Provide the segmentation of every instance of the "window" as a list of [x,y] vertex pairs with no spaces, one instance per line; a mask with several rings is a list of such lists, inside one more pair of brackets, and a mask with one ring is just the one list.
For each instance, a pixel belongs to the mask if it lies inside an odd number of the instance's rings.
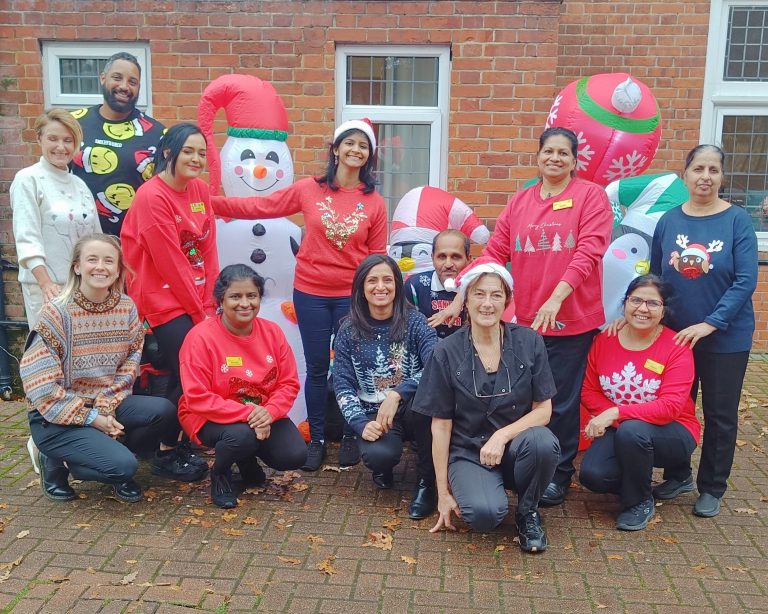
[[43,42],[43,78],[45,107],[59,106],[71,109],[98,104],[103,101],[99,77],[108,58],[119,51],[126,51],[136,56],[142,69],[140,93],[137,105],[142,110],[151,111],[149,102],[151,99],[149,85],[151,81],[151,72],[149,45],[144,43],[119,43]]
[[721,145],[726,153],[725,176],[722,197],[733,203],[745,207],[752,217],[761,250],[768,250],[768,0],[713,0],[711,8],[701,127],[701,141]]
[[338,45],[336,52],[336,111],[337,123],[367,117],[372,121],[377,136],[379,161],[378,168],[379,189],[387,203],[389,220],[401,197],[412,188],[427,185],[445,188],[447,183],[447,127],[450,75],[450,55],[448,47],[364,46]]

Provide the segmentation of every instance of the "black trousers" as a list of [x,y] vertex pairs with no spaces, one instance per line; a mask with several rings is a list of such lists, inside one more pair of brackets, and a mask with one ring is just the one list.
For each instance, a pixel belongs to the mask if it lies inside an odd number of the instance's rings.
[[695,376],[692,396],[695,400],[700,386],[702,395],[702,407],[704,419],[704,428],[699,466],[697,477],[697,485],[699,493],[707,493],[719,498],[725,493],[733,461],[736,444],[738,425],[738,407],[749,356],[749,352],[728,353],[716,353],[704,351],[694,348]]
[[[166,398],[177,408],[182,392],[179,369],[179,354],[183,341],[193,326],[192,318],[187,315],[182,315],[162,325],[157,326],[152,329],[162,356],[164,365],[171,373],[167,388]],[[177,444],[181,427],[176,416],[177,427],[175,434],[171,434],[161,440],[163,444],[172,447]]]
[[490,531],[500,524],[508,514],[509,504],[505,488],[511,489],[518,493],[517,514],[522,515],[537,510],[539,499],[551,480],[559,459],[559,445],[557,439],[549,429],[543,426],[528,428],[510,442],[499,466],[487,467],[470,460],[458,459],[449,464],[448,475],[452,493],[459,506],[463,520],[476,531]]
[[554,379],[557,392],[552,400],[552,415],[548,426],[558,439],[560,444],[560,461],[552,481],[561,486],[568,487],[575,470],[573,462],[578,451],[580,420],[580,395],[587,362],[587,356],[593,340],[598,331],[596,329],[578,335],[559,337],[543,336],[548,355],[548,360]]
[[43,454],[53,459],[66,462],[72,475],[77,479],[113,484],[119,484],[131,478],[139,468],[135,453],[143,458],[150,458],[155,452],[161,439],[177,427],[176,409],[167,399],[145,396],[129,396],[117,407],[115,418],[124,426],[125,434],[121,440],[115,440],[92,426],[65,426],[47,422],[37,410],[29,412],[30,431],[35,444]]
[[404,440],[411,440],[416,444],[417,460],[417,479],[422,479],[434,484],[435,476],[431,452],[432,440],[431,427],[432,417],[411,411],[410,403],[398,411],[392,428],[376,441],[372,442],[359,438],[358,441],[363,462],[374,473],[388,473],[401,461]]
[[254,430],[246,423],[221,424],[208,421],[197,434],[202,443],[215,450],[215,461],[212,471],[218,473],[229,472],[233,463],[259,458],[271,468],[282,471],[296,469],[302,466],[306,460],[307,446],[297,428],[290,419],[285,418],[272,422],[270,436],[264,440],[258,440]]
[[579,478],[582,485],[595,492],[618,494],[625,509],[652,497],[652,473],[654,467],[664,467],[666,479],[685,480],[691,473],[691,457],[697,442],[684,426],[676,422],[665,425],[655,425],[639,420],[628,420],[620,423],[618,429],[611,427],[607,429],[604,435],[595,439],[585,453],[580,468]]

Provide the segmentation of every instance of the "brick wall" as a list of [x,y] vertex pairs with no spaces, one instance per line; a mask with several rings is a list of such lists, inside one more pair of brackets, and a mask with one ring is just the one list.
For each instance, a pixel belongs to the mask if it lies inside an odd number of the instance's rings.
[[[679,170],[685,152],[697,142],[709,4],[708,0],[631,2],[540,1],[426,1],[422,2],[270,1],[114,0],[5,0],[0,11],[0,143],[0,248],[4,257],[14,257],[7,189],[15,172],[39,156],[31,127],[32,119],[43,110],[40,40],[102,40],[151,41],[153,115],[167,124],[195,119],[197,103],[204,86],[217,77],[234,71],[255,75],[272,83],[286,104],[292,129],[288,144],[293,154],[297,178],[316,173],[323,167],[326,146],[334,125],[334,51],[336,43],[401,44],[451,44],[452,55],[447,189],[473,206],[492,223],[510,193],[531,176],[536,142],[555,92],[582,75],[619,70],[628,71],[651,87],[660,103],[663,121],[662,146],[651,170]],[[20,292],[13,273],[6,272],[8,316],[23,317]]]

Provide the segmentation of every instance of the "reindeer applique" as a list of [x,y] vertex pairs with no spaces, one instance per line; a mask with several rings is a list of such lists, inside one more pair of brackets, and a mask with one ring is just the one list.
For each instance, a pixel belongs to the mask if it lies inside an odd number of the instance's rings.
[[711,263],[710,253],[722,251],[723,247],[723,242],[719,240],[715,240],[710,242],[707,247],[701,244],[688,244],[689,240],[687,236],[681,234],[676,237],[676,244],[684,250],[680,253],[676,251],[672,252],[669,264],[675,268],[681,275],[688,279],[695,279],[708,272],[713,266]]

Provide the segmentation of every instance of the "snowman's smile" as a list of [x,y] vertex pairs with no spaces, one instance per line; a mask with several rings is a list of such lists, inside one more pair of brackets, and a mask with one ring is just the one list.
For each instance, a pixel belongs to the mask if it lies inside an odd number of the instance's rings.
[[279,179],[275,179],[275,181],[270,185],[260,189],[248,183],[245,178],[241,176],[240,178],[243,183],[251,189],[257,192],[262,192],[267,191],[274,187],[279,181]]

